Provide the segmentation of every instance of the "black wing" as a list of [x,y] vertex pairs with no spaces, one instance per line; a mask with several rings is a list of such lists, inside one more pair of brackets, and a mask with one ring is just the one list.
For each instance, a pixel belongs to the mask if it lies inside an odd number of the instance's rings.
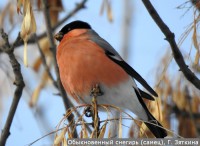
[[142,98],[146,98],[146,99],[154,101],[155,100],[152,96],[138,88]]
[[107,52],[106,51],[106,55],[112,60],[119,65],[131,76],[135,79],[141,84],[143,85],[145,89],[146,89],[153,95],[157,97],[158,97],[157,93],[153,90],[143,78],[129,65],[124,61],[117,60],[111,56],[110,55],[110,51],[109,53]]

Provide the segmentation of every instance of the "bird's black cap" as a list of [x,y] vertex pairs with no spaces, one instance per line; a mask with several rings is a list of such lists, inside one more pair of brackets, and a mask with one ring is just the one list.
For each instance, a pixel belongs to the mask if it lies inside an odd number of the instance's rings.
[[64,26],[60,31],[61,32],[64,34],[66,34],[70,31],[74,29],[91,29],[91,27],[88,23],[78,20],[76,21],[74,21]]
[[74,21],[64,26],[54,37],[56,40],[61,41],[64,35],[71,31],[71,30],[78,29],[91,29],[91,27],[88,23],[78,20],[76,21]]

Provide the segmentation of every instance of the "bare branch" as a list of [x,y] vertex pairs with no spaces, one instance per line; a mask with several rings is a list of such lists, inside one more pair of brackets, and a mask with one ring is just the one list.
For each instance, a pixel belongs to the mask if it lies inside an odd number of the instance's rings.
[[45,70],[52,81],[54,86],[57,88],[58,88],[57,83],[54,79],[50,71],[49,65],[48,67],[45,57],[45,56],[40,46],[39,41],[36,34],[35,35],[35,40],[37,44],[39,52],[40,52],[41,59],[43,64],[45,68]]
[[11,47],[8,40],[8,35],[5,33],[3,29],[1,29],[1,33],[0,31],[2,37],[5,42],[4,46],[6,46],[2,49],[1,47],[1,51],[6,53],[9,57],[11,65],[13,69],[13,71],[15,78],[14,85],[16,85],[17,86],[15,90],[13,99],[8,116],[4,127],[1,134],[0,145],[0,146],[4,146],[6,143],[8,136],[9,138],[10,133],[10,129],[15,113],[19,102],[22,95],[23,89],[25,85],[23,79],[23,77],[21,73],[20,65],[17,60],[14,54],[14,48],[17,42],[21,39],[19,34],[16,40]]
[[[50,46],[50,50],[52,54],[53,58],[53,63],[54,61],[55,68],[57,79],[57,85],[63,100],[66,110],[73,106],[71,102],[68,98],[66,93],[63,87],[60,79],[59,70],[56,59],[56,47],[54,42],[54,38],[53,37],[51,24],[49,11],[48,7],[48,3],[47,0],[43,0],[44,10],[44,14],[45,22],[47,30],[47,35],[49,40]],[[70,121],[73,121],[74,116],[72,115],[68,117],[69,122]],[[77,137],[77,134],[75,130],[74,135],[75,133],[74,137]]]
[[[0,142],[0,146],[6,145],[5,144],[7,139],[10,134],[10,127],[18,104],[24,87],[25,86],[21,72],[20,65],[16,59],[13,52],[15,48],[23,45],[23,41],[20,37],[20,34],[12,45],[8,42],[8,37],[6,33],[5,34],[3,30],[1,30],[1,35],[5,42],[6,43],[1,46],[0,47],[0,53],[4,53],[3,52],[7,53],[10,59],[11,65],[12,65],[15,76],[15,81],[14,83],[17,87],[15,91],[13,100],[9,113],[6,123],[2,132]],[[53,31],[61,25],[72,16],[82,9],[85,8],[85,4],[87,1],[88,0],[84,0],[79,3],[76,6],[72,11],[50,30]],[[29,44],[37,42],[36,41],[35,36],[32,36],[29,40],[28,42]],[[45,37],[46,37],[46,32],[43,33],[37,37],[37,40],[39,40]],[[65,97],[67,97],[63,88],[62,86],[61,90],[65,95]],[[64,103],[67,103],[67,98],[64,98],[63,97]]]
[[[55,30],[70,18],[74,15],[80,10],[85,8],[85,3],[86,5],[87,0],[83,0],[83,1],[75,5],[77,6],[61,20],[53,27],[51,28],[51,32],[55,31]],[[30,44],[35,43],[35,39],[33,35],[28,41],[27,43]],[[47,36],[46,32],[43,33],[39,35],[38,36],[38,40],[39,40]],[[17,43],[16,47],[18,47],[22,45],[23,45],[23,41],[21,39],[21,41]]]
[[65,93],[64,88],[63,88],[61,83],[60,80],[59,71],[56,59],[56,47],[55,45],[53,36],[51,30],[52,30],[51,27],[50,17],[48,9],[47,0],[43,0],[44,8],[44,13],[46,26],[47,32],[46,32],[49,39],[50,46],[50,50],[52,54],[53,58],[53,61],[55,65],[55,68],[57,77],[57,81],[58,87],[61,93],[60,94],[62,95],[66,109],[67,109],[72,106],[71,102],[67,100],[65,99],[67,99],[67,95]]
[[[76,7],[61,20],[53,27],[52,26],[52,31],[51,29],[52,33],[54,31],[65,22],[79,11],[85,8],[85,3],[86,5],[87,0],[85,0],[81,1],[82,2],[76,4]],[[31,37],[30,37],[27,43],[30,44],[32,44],[36,42],[35,39],[35,37],[33,36]],[[46,32],[45,32],[41,34],[39,34],[37,39],[39,40],[47,36]],[[15,47],[19,47],[23,45],[24,44],[23,40],[19,40],[16,44]],[[5,45],[1,46],[0,47],[0,53],[3,52],[1,51],[4,46]]]
[[187,79],[189,81],[197,88],[200,89],[200,81],[195,75],[188,67],[185,63],[184,59],[177,45],[175,40],[175,36],[174,33],[172,33],[168,27],[163,21],[160,17],[159,15],[149,0],[142,0],[144,4],[150,15],[156,23],[165,36],[167,41],[168,41],[171,47],[173,54],[174,58],[176,62],[180,68],[180,69],[184,75]]

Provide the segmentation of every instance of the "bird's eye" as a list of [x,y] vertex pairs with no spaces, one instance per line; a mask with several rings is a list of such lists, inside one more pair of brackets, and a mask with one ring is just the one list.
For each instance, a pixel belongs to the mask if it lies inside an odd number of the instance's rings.
[[70,29],[72,28],[68,28],[68,31],[72,30]]

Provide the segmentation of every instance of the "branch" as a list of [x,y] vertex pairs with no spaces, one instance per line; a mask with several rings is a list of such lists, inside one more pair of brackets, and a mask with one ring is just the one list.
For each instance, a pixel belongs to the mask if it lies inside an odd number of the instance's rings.
[[[60,26],[65,22],[79,11],[80,11],[80,10],[85,8],[85,3],[86,5],[87,0],[85,0],[81,1],[82,2],[76,4],[76,7],[61,20],[53,27],[51,28],[51,32],[53,32]],[[46,32],[45,32],[41,34],[39,34],[37,39],[39,40],[47,36]],[[35,43],[35,39],[33,35],[32,37],[30,37],[27,43],[30,44]],[[22,45],[23,45],[24,41],[23,43],[23,40],[20,40],[16,45],[16,47],[18,47]]]
[[163,21],[160,17],[159,15],[149,0],[142,0],[145,6],[149,13],[152,18],[156,23],[165,36],[167,41],[168,41],[171,47],[173,54],[174,58],[176,62],[180,68],[180,69],[184,75],[187,79],[189,81],[197,88],[200,89],[200,81],[195,75],[188,67],[185,63],[184,59],[175,41],[175,37],[174,33],[172,33],[168,27]]
[[47,0],[43,0],[44,8],[44,13],[45,21],[47,32],[46,31],[49,40],[50,46],[50,50],[52,54],[53,58],[53,61],[55,65],[55,69],[57,77],[57,84],[63,98],[66,109],[70,108],[72,105],[70,101],[66,100],[67,98],[67,94],[66,96],[65,91],[61,84],[60,79],[59,71],[56,59],[56,47],[54,43],[54,39],[51,31],[52,30],[51,27],[50,17],[48,9]]
[[16,40],[11,47],[8,40],[8,36],[4,31],[2,28],[0,32],[3,39],[5,41],[4,48],[1,48],[1,51],[5,53],[9,56],[10,62],[13,69],[13,71],[15,78],[14,85],[16,85],[16,89],[15,90],[13,99],[9,112],[6,122],[1,134],[0,142],[0,146],[4,146],[6,143],[8,136],[9,138],[10,133],[10,129],[15,113],[19,102],[22,95],[23,89],[25,85],[23,79],[23,77],[21,73],[20,65],[17,60],[14,54],[14,50],[15,46],[20,39],[21,41],[20,34],[18,36]]
[[[17,47],[22,46],[23,44],[23,42],[19,34],[15,42],[11,45],[9,43],[7,34],[2,30],[0,31],[1,35],[5,42],[6,43],[1,46],[0,47],[0,53],[4,52],[4,53],[8,54],[13,70],[15,76],[15,80],[14,83],[17,87],[15,91],[14,96],[7,120],[3,130],[2,130],[0,142],[0,146],[4,146],[8,137],[10,134],[10,128],[16,111],[19,101],[21,97],[24,86],[25,86],[21,72],[20,65],[16,59],[16,58],[14,55],[14,48]],[[67,20],[76,13],[83,8],[85,8],[85,4],[87,1],[88,0],[84,0],[78,4],[77,5],[74,10],[73,10],[65,17],[55,26],[51,29],[53,31]],[[35,43],[36,41],[34,36],[33,36],[29,39],[28,43]],[[45,32],[40,35],[39,35],[37,39],[41,39],[45,37],[46,37],[46,32]],[[65,89],[62,89],[62,94],[64,90]],[[66,96],[66,94],[64,95]],[[66,99],[68,98],[64,98]]]
[[51,74],[49,66],[48,66],[46,61],[45,56],[40,46],[39,41],[36,34],[35,35],[35,40],[37,44],[39,52],[40,52],[40,56],[43,64],[45,68],[45,70],[52,81],[54,86],[57,88],[58,88],[57,83],[54,79],[52,74]]
[[[87,0],[85,0],[81,1],[82,2],[76,4],[76,7],[61,20],[53,27],[52,28],[52,32],[54,31],[66,21],[74,15],[79,11],[80,11],[80,10],[85,8],[85,3],[86,5]],[[28,41],[27,43],[30,44],[32,44],[36,42],[35,39],[35,37],[33,36],[31,36]],[[23,40],[20,39],[16,44],[15,46],[16,48],[22,46],[24,44]],[[46,32],[43,33],[37,36],[38,41],[39,40],[47,36]],[[0,53],[3,51],[1,51],[5,46],[6,45],[1,45],[3,46],[0,46]]]
[[[50,50],[52,54],[53,58],[53,63],[54,61],[55,68],[57,79],[57,85],[59,90],[65,106],[66,110],[73,106],[69,99],[68,98],[63,86],[62,85],[60,78],[59,70],[56,59],[56,47],[54,41],[54,37],[53,39],[50,17],[48,6],[48,2],[47,0],[43,0],[44,10],[44,15],[45,21],[47,32],[46,31],[47,35],[47,36],[49,40],[50,46]],[[71,114],[68,118],[69,121],[73,121],[74,120],[74,116]],[[75,131],[74,133],[74,137],[77,137],[77,133]]]

